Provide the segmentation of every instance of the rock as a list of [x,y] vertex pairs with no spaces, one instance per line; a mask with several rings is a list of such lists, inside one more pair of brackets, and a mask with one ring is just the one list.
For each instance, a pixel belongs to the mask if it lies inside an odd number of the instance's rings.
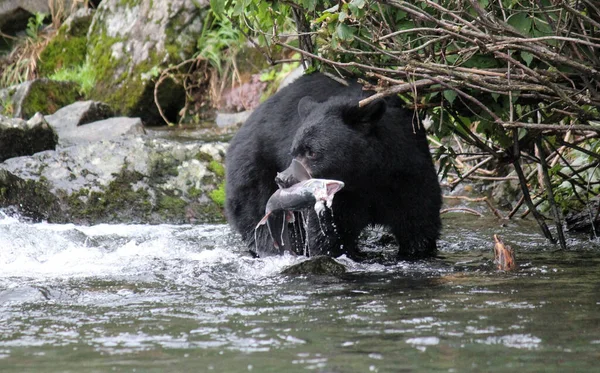
[[79,101],[60,109],[53,114],[45,116],[45,118],[51,126],[56,129],[67,128],[71,129],[72,128],[89,123],[113,117],[114,113],[108,105],[101,102],[91,101]]
[[80,101],[62,108],[55,113],[45,117],[48,123],[54,128],[58,135],[60,146],[69,146],[83,142],[96,141],[112,139],[128,134],[144,134],[145,132],[143,124],[139,118],[115,117],[111,119],[112,110],[109,106],[103,103],[92,101]]
[[[106,102],[123,115],[133,117],[141,117],[144,122],[151,125],[163,123],[154,101],[154,72],[158,68],[176,64],[193,56],[198,38],[202,31],[202,22],[209,5],[209,0],[190,1],[186,0],[125,1],[117,0],[103,0],[97,9],[88,33],[88,59],[96,73],[96,85],[89,94],[91,98]],[[182,86],[168,79],[161,84],[158,97],[161,108],[170,121],[177,122],[177,116],[185,102],[185,93]]]
[[17,31],[23,30],[27,27],[28,19],[38,13],[50,14],[49,4],[48,0],[4,0],[0,2],[0,30],[4,33],[9,34],[13,34]]
[[281,273],[287,275],[311,275],[334,276],[340,276],[346,273],[346,267],[330,257],[324,256],[314,256],[300,263],[291,266],[284,269]]
[[64,147],[87,142],[115,139],[124,135],[135,134],[145,134],[143,123],[140,118],[115,117],[83,125],[70,128],[63,128],[61,131],[57,130],[59,138],[59,145]]
[[580,211],[570,211],[565,217],[566,227],[567,231],[584,232],[589,232],[591,237],[597,236],[600,232],[600,198],[595,198],[588,202],[588,204]]
[[0,110],[7,111],[7,106],[11,107],[12,117],[27,119],[39,112],[45,115],[54,113],[60,108],[76,101],[79,96],[79,87],[76,83],[70,82],[62,82],[45,79],[36,79],[6,89],[0,90]]
[[248,118],[251,114],[253,110],[248,110],[243,112],[235,113],[227,113],[217,112],[215,121],[218,127],[222,128],[225,127],[235,126],[243,124]]
[[223,160],[227,144],[194,142],[190,143],[129,135],[117,139],[92,142],[38,153],[28,157],[11,158],[0,165],[0,207],[15,206],[25,217],[57,223],[95,224],[100,223],[158,223],[223,222],[222,204],[224,180]]
[[304,73],[305,68],[301,65],[300,65],[289,73],[281,82],[278,87],[278,91],[290,84],[297,79],[301,77]]
[[87,34],[94,12],[91,8],[80,8],[69,16],[61,26],[55,36],[53,37],[40,54],[38,65],[37,67],[39,75],[43,77],[50,75],[61,69],[75,69],[83,65],[86,59],[87,41]]
[[29,155],[46,150],[55,149],[57,142],[57,135],[39,113],[28,121],[16,118],[10,118],[0,115],[0,162],[10,158]]

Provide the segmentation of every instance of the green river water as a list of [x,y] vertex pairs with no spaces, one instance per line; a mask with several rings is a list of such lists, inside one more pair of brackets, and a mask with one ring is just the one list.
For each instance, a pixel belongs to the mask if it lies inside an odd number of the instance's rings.
[[[303,259],[288,256],[260,259],[250,259],[239,240],[225,225],[180,226],[114,225],[83,226],[28,223],[0,214],[0,372],[488,372],[600,372],[600,242],[570,235],[568,252],[562,252],[541,237],[536,226],[528,222],[510,222],[445,214],[439,257],[429,261],[400,263],[392,265],[356,263],[341,257],[349,272],[341,277],[280,275],[281,270]],[[493,233],[497,233],[516,250],[519,269],[509,273],[496,271],[492,265]]]

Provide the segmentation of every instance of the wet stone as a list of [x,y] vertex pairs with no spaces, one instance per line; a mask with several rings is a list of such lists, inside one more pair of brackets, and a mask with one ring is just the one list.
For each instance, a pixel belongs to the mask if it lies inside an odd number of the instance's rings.
[[284,269],[281,273],[285,275],[309,275],[332,276],[340,276],[346,273],[346,267],[330,257],[324,256],[316,256],[310,258],[307,260]]

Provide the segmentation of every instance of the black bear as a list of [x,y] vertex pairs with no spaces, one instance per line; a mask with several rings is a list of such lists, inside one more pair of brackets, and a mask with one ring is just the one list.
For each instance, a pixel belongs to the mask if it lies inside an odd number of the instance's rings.
[[[417,121],[413,112],[402,108],[402,101],[396,97],[381,99],[359,108],[358,102],[372,93],[364,91],[359,83],[352,81],[343,84],[323,74],[316,73],[303,76],[268,99],[255,110],[231,141],[226,158],[226,215],[230,224],[240,233],[253,252],[260,256],[271,255],[288,249],[299,254],[338,256],[344,254],[352,258],[360,258],[360,252],[357,241],[362,230],[369,225],[387,226],[398,242],[398,258],[420,258],[434,255],[441,227],[440,215],[441,191],[426,139],[425,131]],[[334,196],[332,208],[323,216],[319,216],[312,210],[303,212],[302,223],[294,222],[283,234],[288,247],[277,248],[266,229],[254,229],[264,215],[267,200],[277,190],[276,175],[290,165],[293,159],[301,163],[313,178],[340,180],[346,185]]]

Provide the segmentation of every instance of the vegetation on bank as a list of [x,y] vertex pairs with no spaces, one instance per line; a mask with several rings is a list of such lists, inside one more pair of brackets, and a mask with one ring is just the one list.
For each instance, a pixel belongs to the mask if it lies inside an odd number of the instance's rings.
[[302,0],[279,2],[264,2],[256,0],[211,0],[214,13],[233,23],[262,51],[266,59],[274,63],[272,56],[282,49],[300,53],[307,70],[323,70],[340,77],[357,76],[378,93],[367,101],[387,95],[398,95],[424,119],[417,124],[428,126],[431,134],[430,139],[447,186],[451,191],[465,180],[517,181],[522,196],[507,217],[513,217],[519,212],[533,214],[546,236],[551,240],[555,240],[545,221],[554,219],[560,244],[565,247],[562,229],[563,214],[573,209],[590,209],[590,217],[597,219],[600,211],[591,204],[600,192],[600,7],[593,1],[564,1],[472,0],[454,1],[446,0],[378,1],[368,0],[326,1]]
[[[211,0],[211,11],[207,12],[193,57],[176,64],[163,66],[152,61],[144,66],[147,77],[155,82],[154,91],[145,91],[146,98],[151,101],[171,92],[175,84],[184,88],[180,99],[186,103],[177,115],[179,123],[200,123],[202,111],[219,102],[224,92],[248,80],[247,67],[262,72],[260,80],[271,83],[264,96],[271,94],[278,81],[295,65],[302,63],[309,71],[324,71],[335,77],[358,77],[379,96],[398,95],[417,113],[418,125],[428,126],[441,178],[448,190],[453,190],[466,181],[475,181],[486,194],[491,188],[515,195],[505,207],[511,212],[494,211],[496,215],[509,218],[533,214],[547,238],[564,243],[561,222],[570,211],[587,211],[590,221],[599,221],[600,170],[600,7],[593,1],[446,0],[361,0],[327,1],[301,0],[267,2],[256,0]],[[41,76],[79,82],[79,94],[87,98],[100,82],[107,82],[101,54],[94,54],[94,64],[79,53],[85,39],[87,51],[93,41],[83,37],[89,26],[76,27],[68,34],[62,24],[64,13],[32,17],[25,35],[15,42],[13,51],[4,57],[0,88]],[[217,188],[210,197],[218,204],[225,197]],[[555,221],[557,238],[547,228],[547,220]],[[159,104],[158,110],[166,122],[173,123],[172,117],[163,113]]]

